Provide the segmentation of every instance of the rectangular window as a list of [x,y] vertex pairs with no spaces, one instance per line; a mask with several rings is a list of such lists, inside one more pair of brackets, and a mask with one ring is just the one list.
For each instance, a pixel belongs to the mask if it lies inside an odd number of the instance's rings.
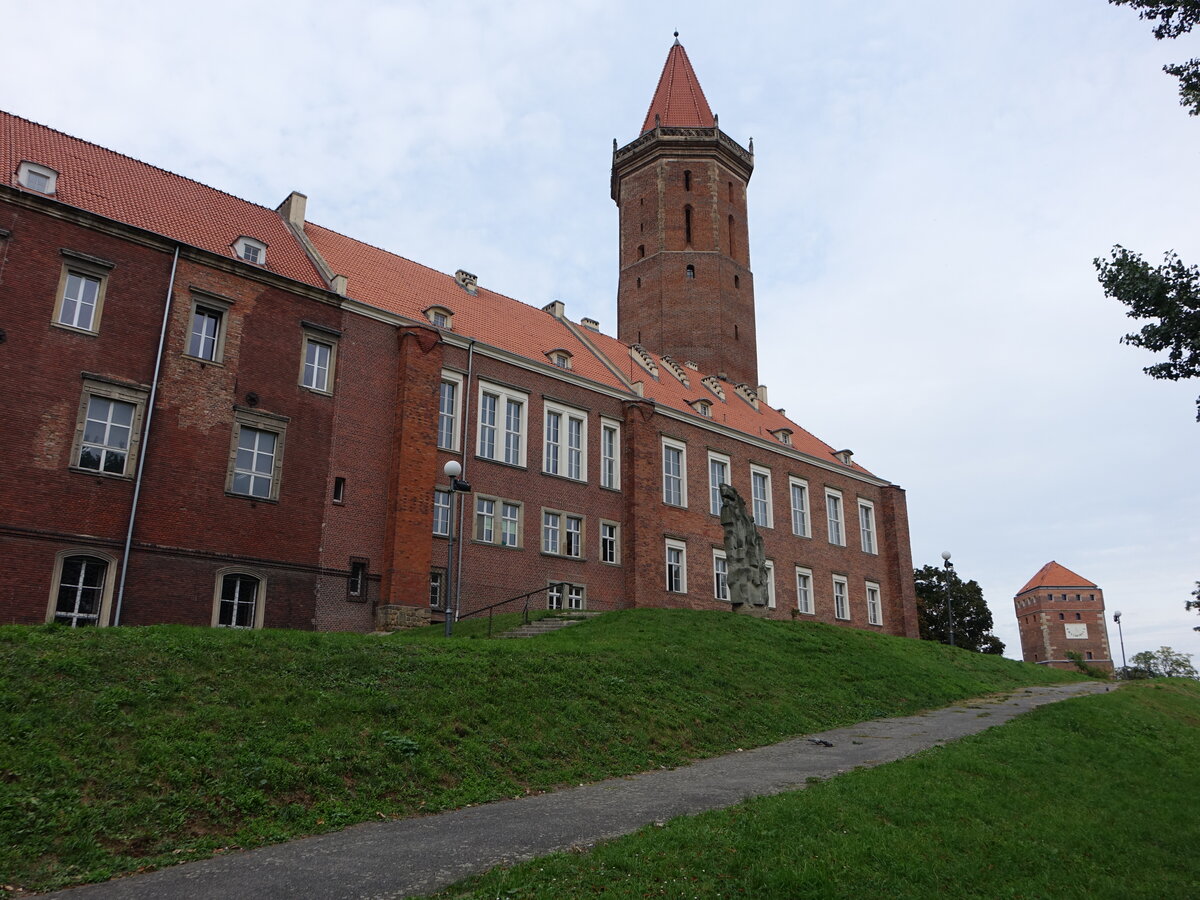
[[768,609],[776,609],[776,599],[774,569],[774,562],[768,559],[764,564],[766,575],[767,597],[767,605]]
[[708,465],[710,496],[710,513],[714,515],[720,515],[722,502],[720,491],[720,485],[730,483],[729,475],[730,463],[728,457],[710,452],[708,456]]
[[504,501],[501,505],[501,545],[507,547],[520,547],[520,504]]
[[860,499],[858,503],[862,550],[867,553],[876,554],[877,550],[875,531],[874,508],[872,502]]
[[451,518],[450,512],[451,502],[451,494],[449,490],[434,490],[433,521],[433,535],[450,536]]
[[356,600],[365,599],[367,592],[367,577],[369,566],[368,561],[364,559],[352,558],[350,562],[350,572],[348,577],[347,588],[348,597]]
[[848,583],[845,577],[838,576],[833,576],[834,611],[836,619],[849,620],[850,618],[848,595]]
[[568,610],[583,610],[585,606],[584,591],[584,586],[571,584],[567,586],[567,606]]
[[613,489],[620,489],[620,470],[619,445],[620,427],[618,423],[608,420],[602,420],[601,431],[601,487]]
[[565,583],[554,583],[547,589],[547,608],[551,610],[559,610],[564,609],[577,611],[585,609],[585,586],[581,585]]
[[773,527],[773,515],[771,489],[771,476],[769,470],[751,466],[753,517],[756,525],[769,528]]
[[879,585],[871,582],[866,582],[867,613],[868,623],[872,625],[882,625],[882,611]]
[[583,521],[581,517],[573,516],[565,516],[565,539],[564,555],[572,557],[582,557]]
[[586,480],[586,449],[587,415],[580,411],[548,403],[545,408],[544,431],[544,460],[543,471],[549,474],[561,475],[579,481]]
[[526,414],[528,395],[499,386],[480,382],[480,421],[478,445],[478,456],[520,466],[525,464],[525,446]]
[[332,499],[334,503],[340,504],[344,503],[346,479],[343,477],[335,477],[334,482]]
[[496,438],[496,411],[499,400],[497,396],[485,393],[481,396],[478,456],[495,460]]
[[808,485],[804,480],[792,477],[789,481],[791,509],[792,528],[793,534],[803,537],[810,537],[810,525],[808,495]]
[[475,540],[490,543],[494,542],[495,536],[495,501],[484,497],[478,497],[476,501],[476,517]]
[[278,501],[281,484],[282,465],[287,417],[261,411],[235,407],[230,457],[226,485],[226,493],[270,501]]
[[556,555],[560,553],[561,523],[561,514],[543,511],[543,537],[542,546],[543,552]]
[[600,526],[600,558],[603,563],[612,564],[619,564],[619,524],[611,522],[601,521]]
[[662,444],[663,468],[663,499],[667,505],[687,507],[686,462],[686,445],[664,438]]
[[461,378],[453,373],[443,372],[439,390],[439,404],[437,446],[442,449],[457,450],[459,446],[459,423],[461,388]]
[[62,255],[71,257],[70,262],[64,263],[55,299],[54,324],[67,328],[94,334],[98,333],[108,277],[113,264],[82,254],[77,254],[64,250]]
[[303,342],[303,353],[300,377],[300,383],[303,387],[319,393],[329,394],[333,393],[337,344],[326,335],[317,336],[306,331]]
[[188,349],[188,355],[207,361],[218,361],[218,347],[223,317],[222,311],[196,305],[193,309]]
[[429,594],[429,603],[431,608],[442,608],[445,592],[446,572],[441,570],[435,570],[430,573]]
[[730,598],[728,586],[728,569],[725,551],[713,549],[713,575],[714,595],[715,599],[728,602]]
[[136,465],[143,414],[147,394],[142,390],[91,377],[85,377],[71,457],[72,467],[77,470],[119,477],[131,476]]
[[826,502],[829,543],[841,546],[845,545],[845,540],[843,524],[842,497],[841,492],[827,488],[825,494]]
[[523,458],[524,403],[508,398],[505,404],[506,411],[505,426],[505,449],[504,462],[515,465],[522,465]]
[[815,614],[812,590],[812,573],[810,569],[800,567],[796,567],[797,605],[798,612],[804,614]]
[[232,573],[223,576],[220,580],[220,591],[217,605],[215,626],[235,628],[253,628],[261,626],[261,616],[258,605],[261,580],[248,574]]
[[675,540],[667,539],[665,544],[666,584],[667,591],[675,593],[687,593],[686,552],[686,544]]

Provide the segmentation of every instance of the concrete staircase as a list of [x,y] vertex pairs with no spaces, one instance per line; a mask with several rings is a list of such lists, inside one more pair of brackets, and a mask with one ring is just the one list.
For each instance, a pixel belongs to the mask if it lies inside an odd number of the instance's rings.
[[602,614],[598,612],[580,611],[564,611],[542,618],[498,635],[497,638],[528,638],[558,630],[578,624]]

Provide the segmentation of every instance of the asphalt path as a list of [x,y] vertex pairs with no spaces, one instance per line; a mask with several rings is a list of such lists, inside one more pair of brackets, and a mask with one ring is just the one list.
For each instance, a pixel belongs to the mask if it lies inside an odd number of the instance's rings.
[[230,898],[330,900],[397,898],[431,893],[470,875],[563,850],[586,847],[676,817],[734,805],[749,798],[802,789],[810,778],[826,779],[853,769],[884,764],[1004,723],[1033,708],[1072,697],[1107,691],[1111,685],[1092,681],[1030,688],[909,716],[874,720],[702,761],[675,769],[654,771],[554,792],[410,819],[363,824],[340,831],[253,850],[229,854],[42,896],[80,900],[223,900]]

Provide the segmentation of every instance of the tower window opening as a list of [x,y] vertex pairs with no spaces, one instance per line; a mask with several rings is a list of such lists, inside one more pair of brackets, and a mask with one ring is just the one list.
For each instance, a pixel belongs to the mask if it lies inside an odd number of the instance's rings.
[[640,259],[645,257],[645,245],[639,245],[637,249],[638,254],[638,258]]
[[735,289],[740,289],[740,280],[739,276],[735,274],[734,277],[734,285]]
[[732,181],[728,181],[728,198],[729,202],[734,202],[734,186]]
[[729,253],[730,257],[735,257],[735,219],[731,214],[728,218],[728,233]]
[[639,276],[636,281],[637,287],[640,289],[642,285],[641,283],[641,279]]
[[695,279],[695,266],[690,264],[686,266],[685,273],[685,277],[688,279]]
[[734,327],[734,334],[735,340],[740,340],[739,333],[739,327],[735,322]]
[[683,176],[684,190],[690,192],[692,188],[691,185],[691,170],[684,170]]
[[692,245],[692,206],[684,206],[684,218],[685,244]]
[[639,231],[640,233],[644,233],[644,222],[640,223],[639,224]]

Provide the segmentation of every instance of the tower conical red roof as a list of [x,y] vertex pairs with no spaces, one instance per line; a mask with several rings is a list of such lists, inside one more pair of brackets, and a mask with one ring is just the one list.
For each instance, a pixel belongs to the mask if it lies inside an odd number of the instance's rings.
[[714,118],[688,57],[676,34],[676,39],[668,54],[658,85],[650,105],[641,134],[656,127],[655,116],[659,118],[658,124],[665,126],[696,127],[715,127]]
[[1041,587],[1096,587],[1096,585],[1053,560],[1042,567],[1017,594],[1019,595],[1036,588]]

